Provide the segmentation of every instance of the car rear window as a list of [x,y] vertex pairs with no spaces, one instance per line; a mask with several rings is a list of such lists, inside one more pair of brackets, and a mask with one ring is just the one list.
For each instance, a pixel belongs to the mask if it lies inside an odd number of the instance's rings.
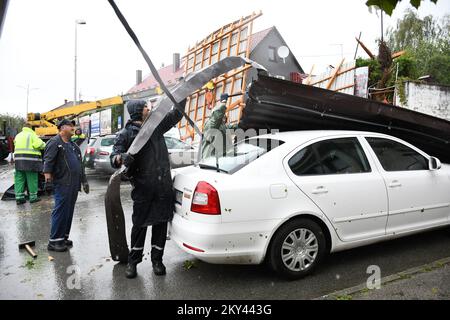
[[114,143],[115,137],[110,137],[112,138],[103,138],[101,141],[101,146],[110,146],[114,145]]
[[226,156],[217,157],[210,157],[203,159],[199,164],[200,168],[211,169],[217,168],[222,172],[233,174],[252,162],[284,143],[284,141],[275,139],[261,138],[253,138],[251,139],[246,139],[234,145],[226,151]]

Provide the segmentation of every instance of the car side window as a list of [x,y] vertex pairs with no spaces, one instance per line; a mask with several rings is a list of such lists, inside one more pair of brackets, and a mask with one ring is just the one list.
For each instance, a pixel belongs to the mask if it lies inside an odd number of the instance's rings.
[[422,170],[428,170],[428,160],[423,156],[414,150],[401,143],[391,140],[383,138],[367,137],[365,138],[374,151],[381,164],[385,171],[399,171]]
[[335,174],[358,173],[370,172],[371,170],[366,156],[357,138],[338,138],[318,142],[304,148],[295,154],[288,162],[288,164],[294,174],[299,175],[314,175]]

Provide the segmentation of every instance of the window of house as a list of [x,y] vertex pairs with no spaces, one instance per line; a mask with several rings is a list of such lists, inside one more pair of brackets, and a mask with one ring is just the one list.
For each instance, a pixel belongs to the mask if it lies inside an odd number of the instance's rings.
[[414,150],[398,142],[392,140],[381,138],[367,137],[366,139],[374,151],[385,171],[399,171],[422,170],[428,170],[428,160],[423,156]]
[[337,138],[318,142],[304,148],[295,154],[288,162],[288,164],[294,174],[299,175],[313,175],[336,174],[359,173],[370,172],[371,169],[366,156],[361,146],[356,138]]
[[274,47],[269,47],[268,50],[269,57],[269,61],[273,62],[277,62],[276,55],[276,48]]

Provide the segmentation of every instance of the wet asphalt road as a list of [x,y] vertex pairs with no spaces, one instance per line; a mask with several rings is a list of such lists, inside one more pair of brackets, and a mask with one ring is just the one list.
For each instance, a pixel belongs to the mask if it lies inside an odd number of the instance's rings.
[[[239,266],[206,264],[185,253],[171,241],[167,242],[164,260],[168,273],[164,278],[153,275],[149,258],[150,236],[149,230],[146,245],[146,260],[138,266],[138,277],[130,281],[124,277],[125,266],[110,260],[103,200],[108,177],[90,176],[91,191],[90,195],[80,194],[76,207],[71,236],[75,246],[67,253],[50,253],[54,260],[49,262],[46,246],[50,227],[50,217],[53,201],[48,197],[33,205],[16,206],[14,201],[0,201],[0,299],[312,299],[342,289],[366,282],[369,275],[366,271],[369,265],[379,265],[382,277],[443,258],[450,256],[450,237],[447,230],[439,230],[331,255],[315,273],[307,278],[291,282],[279,278],[264,266]],[[35,239],[38,258],[31,264],[31,257],[24,251],[18,251],[18,242]],[[130,186],[125,183],[122,187],[122,200],[127,220],[127,229],[131,229],[130,218],[132,204],[129,198]],[[12,178],[12,171],[0,167],[0,194]],[[183,267],[186,260],[193,261],[194,267],[189,270]]]

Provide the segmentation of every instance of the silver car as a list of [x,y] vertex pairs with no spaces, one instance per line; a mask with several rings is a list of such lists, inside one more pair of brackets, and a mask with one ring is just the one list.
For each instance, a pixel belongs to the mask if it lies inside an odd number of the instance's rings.
[[[100,173],[112,174],[117,170],[113,168],[110,163],[110,156],[111,155],[116,135],[108,135],[104,136],[92,137],[87,148],[86,149],[84,157],[84,163],[86,167],[94,170]],[[182,141],[173,135],[165,135],[165,140],[168,150],[172,169],[192,165],[195,161],[197,157],[197,149]]]

